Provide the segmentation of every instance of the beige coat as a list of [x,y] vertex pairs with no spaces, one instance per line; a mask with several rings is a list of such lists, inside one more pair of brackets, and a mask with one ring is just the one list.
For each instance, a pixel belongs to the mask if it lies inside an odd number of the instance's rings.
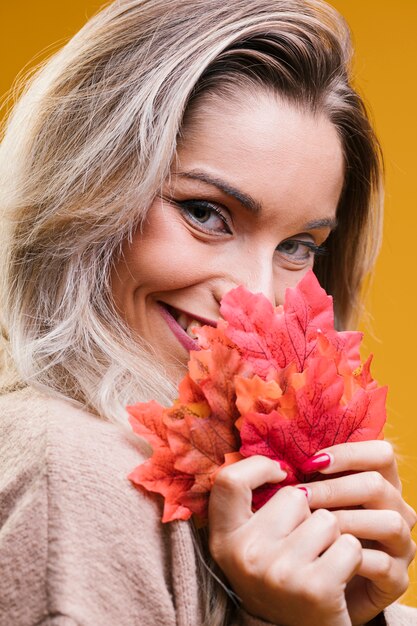
[[[142,452],[125,435],[122,429],[74,407],[70,403],[44,396],[29,388],[0,397],[0,626],[198,626],[202,621],[197,584],[195,556],[189,524],[183,521],[163,525],[160,521],[161,512],[157,500],[136,490],[125,477],[140,461]],[[395,605],[385,611],[388,626],[417,625],[417,610]],[[260,626],[265,623],[241,611],[235,623],[241,626]]]

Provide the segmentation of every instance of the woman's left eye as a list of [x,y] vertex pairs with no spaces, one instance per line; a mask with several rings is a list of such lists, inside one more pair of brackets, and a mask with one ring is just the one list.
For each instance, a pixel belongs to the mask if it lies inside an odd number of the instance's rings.
[[188,221],[197,226],[202,230],[213,232],[231,233],[227,217],[224,213],[218,206],[207,201],[199,200],[191,200],[187,201],[177,202],[184,216]]
[[312,242],[298,239],[287,239],[277,246],[276,250],[292,260],[299,262],[305,262],[313,258],[318,255],[326,254],[326,249],[322,246],[317,245]]

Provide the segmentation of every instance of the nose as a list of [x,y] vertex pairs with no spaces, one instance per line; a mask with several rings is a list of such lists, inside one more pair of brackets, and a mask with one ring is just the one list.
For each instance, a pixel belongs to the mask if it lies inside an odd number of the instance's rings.
[[264,294],[275,307],[277,303],[277,291],[276,278],[274,270],[273,259],[265,254],[248,254],[242,257],[231,260],[228,267],[224,269],[224,273],[217,286],[216,293],[216,299],[220,302],[221,298],[229,291],[237,286],[242,285],[252,292]]

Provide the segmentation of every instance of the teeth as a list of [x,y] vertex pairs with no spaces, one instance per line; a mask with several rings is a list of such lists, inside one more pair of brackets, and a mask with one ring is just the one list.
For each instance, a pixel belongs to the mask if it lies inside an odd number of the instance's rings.
[[194,339],[196,338],[196,335],[192,332],[192,328],[203,325],[200,322],[194,319],[190,319],[190,317],[183,313],[181,313],[176,320],[177,322],[190,337]]
[[187,330],[189,323],[189,317],[183,313],[181,313],[177,319],[177,323],[184,329],[182,330]]
[[192,328],[195,328],[196,326],[201,327],[202,325],[201,323],[196,320],[192,320],[187,327],[186,330],[187,334],[192,338],[195,339],[198,337],[192,332]]

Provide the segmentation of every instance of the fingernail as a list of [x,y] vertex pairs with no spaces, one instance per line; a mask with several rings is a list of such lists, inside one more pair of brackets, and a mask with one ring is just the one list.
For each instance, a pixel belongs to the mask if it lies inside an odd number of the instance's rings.
[[281,476],[279,480],[281,482],[286,480],[288,476],[288,472],[287,471],[283,466],[282,464],[278,462],[278,465],[281,471]]
[[301,471],[305,473],[311,473],[327,467],[330,465],[332,458],[328,453],[322,453],[312,457],[303,463],[301,467]]
[[287,474],[288,474],[289,467],[287,463],[285,461],[277,460],[276,460],[281,470]]
[[307,487],[299,486],[296,488],[302,491],[303,491],[308,501],[310,498],[311,492],[309,488]]

